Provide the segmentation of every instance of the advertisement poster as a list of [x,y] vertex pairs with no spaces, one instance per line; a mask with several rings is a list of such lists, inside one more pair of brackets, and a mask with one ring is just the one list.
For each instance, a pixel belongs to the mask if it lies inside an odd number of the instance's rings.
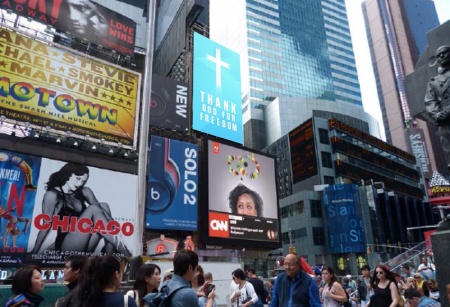
[[357,185],[347,184],[339,184],[329,186],[324,189],[324,200],[328,232],[328,245],[332,254],[355,253],[364,253],[366,250],[364,227],[359,196],[359,190]]
[[240,58],[239,54],[224,47],[195,32],[194,34],[193,95],[193,129],[241,144],[243,143],[242,113],[241,90],[240,63]]
[[291,164],[293,176],[293,182],[294,184],[318,174],[317,163],[317,157],[315,151],[313,121],[309,120],[304,123],[289,133],[289,140],[291,156]]
[[24,256],[28,246],[28,242],[32,226],[33,212],[36,196],[41,160],[40,158],[13,152],[2,150],[0,148],[0,248],[1,252],[0,257],[0,267],[16,266],[24,263]]
[[148,174],[146,216],[146,228],[151,229],[188,230],[193,231],[197,231],[198,208],[198,149],[197,145],[156,136],[152,136],[151,141],[150,156]]
[[25,36],[20,35],[6,29],[0,29],[0,52],[2,56],[0,60],[0,114],[10,119],[40,127],[49,127],[53,130],[65,133],[69,131],[76,135],[83,137],[86,135],[117,144],[119,142],[128,147],[134,147],[136,142],[139,101],[140,74],[83,56],[74,54],[63,49],[54,47]]
[[51,26],[60,31],[68,33],[78,38],[86,40],[97,45],[101,45],[125,55],[133,55],[136,32],[136,23],[132,20],[92,1],[88,0],[48,0],[44,1],[28,0],[23,0],[19,1],[0,1],[0,8],[11,11],[17,14]]
[[188,102],[188,87],[187,83],[178,81],[168,78],[152,75],[152,89],[150,105],[151,109],[150,116],[150,125],[155,127],[185,132],[189,127],[189,122],[188,115],[190,112],[190,108]]
[[236,239],[278,242],[279,238],[278,229],[278,207],[275,174],[275,163],[273,158],[264,155],[209,140],[208,145],[208,166],[209,232],[209,237]]

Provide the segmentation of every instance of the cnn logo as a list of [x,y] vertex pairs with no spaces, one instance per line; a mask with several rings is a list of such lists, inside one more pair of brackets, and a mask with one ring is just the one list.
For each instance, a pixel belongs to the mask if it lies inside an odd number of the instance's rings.
[[218,231],[227,231],[228,233],[228,221],[215,220],[211,220],[210,225],[211,229]]
[[209,212],[209,235],[212,237],[217,237],[228,238],[229,236],[229,218],[228,214],[219,213],[215,212]]

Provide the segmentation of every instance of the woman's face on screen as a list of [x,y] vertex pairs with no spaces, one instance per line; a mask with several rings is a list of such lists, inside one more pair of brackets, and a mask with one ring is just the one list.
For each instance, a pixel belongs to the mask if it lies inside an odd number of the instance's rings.
[[249,194],[245,193],[241,195],[240,195],[237,202],[237,213],[241,215],[255,216],[256,218],[257,214],[256,205],[255,206],[254,201],[253,199]]

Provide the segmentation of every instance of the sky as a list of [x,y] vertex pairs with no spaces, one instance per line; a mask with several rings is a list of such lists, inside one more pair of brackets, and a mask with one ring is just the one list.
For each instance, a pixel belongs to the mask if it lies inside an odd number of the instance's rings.
[[[380,127],[382,139],[385,140],[384,129],[382,121],[382,117],[377,94],[375,80],[373,73],[370,55],[367,40],[364,21],[362,13],[361,4],[364,0],[345,0],[352,38],[353,45],[361,90],[364,110],[378,120]],[[440,23],[442,23],[450,19],[450,0],[434,0]]]

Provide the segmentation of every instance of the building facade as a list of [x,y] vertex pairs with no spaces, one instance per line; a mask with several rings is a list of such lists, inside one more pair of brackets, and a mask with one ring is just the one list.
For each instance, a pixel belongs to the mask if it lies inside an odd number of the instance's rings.
[[425,177],[429,179],[432,175],[432,170],[446,171],[445,164],[442,158],[441,149],[436,138],[435,125],[412,116],[406,93],[405,76],[413,71],[420,55],[427,47],[426,33],[439,25],[433,0],[396,1],[367,0],[362,4],[377,88],[386,134],[386,139],[388,143],[414,154],[419,160],[419,155],[415,153],[411,139],[413,133],[411,129],[419,131],[422,135],[422,140],[426,147],[425,158],[421,164]]
[[[437,224],[439,216],[431,210],[424,188],[424,181],[414,156],[381,140],[370,135],[367,122],[361,119],[332,112],[314,112],[314,116],[266,148],[268,152],[282,158],[277,159],[278,180],[280,199],[281,235],[283,247],[295,246],[298,252],[306,258],[310,264],[330,264],[338,270],[339,274],[357,273],[362,265],[368,263],[372,267],[379,262],[383,262],[422,241],[424,236],[420,230],[407,235],[407,228]],[[338,221],[347,220],[339,229],[333,228]],[[345,191],[342,197],[341,190]]]

